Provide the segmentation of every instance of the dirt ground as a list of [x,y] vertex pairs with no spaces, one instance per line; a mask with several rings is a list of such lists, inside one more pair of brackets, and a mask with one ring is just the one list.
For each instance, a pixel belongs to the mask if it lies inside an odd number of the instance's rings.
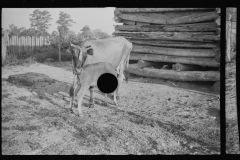
[[226,150],[227,148],[226,153],[229,154],[240,154],[239,145],[238,131],[237,114],[236,95],[236,62],[232,62],[234,63],[228,63],[226,66]]
[[[62,64],[65,69],[37,63],[28,66],[2,67],[2,154],[6,155],[13,154],[19,154],[23,155],[35,154],[39,155],[46,154],[132,154],[220,154],[220,127],[219,112],[220,106],[219,95],[209,94],[204,94],[158,84],[153,84],[136,82],[129,80],[129,83],[124,82],[120,91],[120,99],[117,106],[113,105],[113,101],[109,98],[109,106],[101,106],[104,97],[97,89],[94,94],[95,108],[90,108],[86,107],[89,100],[89,92],[86,93],[83,103],[83,109],[84,117],[81,118],[69,113],[68,108],[69,103],[68,90],[73,78],[70,65]],[[20,77],[28,76],[31,84],[14,80],[14,76],[21,74]],[[9,76],[13,77],[10,81]]]

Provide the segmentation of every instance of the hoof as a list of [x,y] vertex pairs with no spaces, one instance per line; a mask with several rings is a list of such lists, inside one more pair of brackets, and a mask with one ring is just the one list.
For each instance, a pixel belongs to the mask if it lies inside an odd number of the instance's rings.
[[75,115],[79,117],[84,117],[83,113],[76,112]]
[[101,104],[104,106],[108,106],[108,103],[104,102]]
[[90,108],[94,108],[94,104],[93,103],[89,103],[88,106]]
[[[114,95],[111,95],[110,99],[111,98],[113,101],[114,99]],[[116,96],[116,99],[119,100],[120,100],[120,96]]]

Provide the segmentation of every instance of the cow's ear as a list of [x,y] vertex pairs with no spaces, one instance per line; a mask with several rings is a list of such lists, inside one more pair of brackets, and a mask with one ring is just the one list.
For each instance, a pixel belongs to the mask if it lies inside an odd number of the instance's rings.
[[93,55],[93,50],[94,49],[90,48],[87,50],[87,54],[92,55]]

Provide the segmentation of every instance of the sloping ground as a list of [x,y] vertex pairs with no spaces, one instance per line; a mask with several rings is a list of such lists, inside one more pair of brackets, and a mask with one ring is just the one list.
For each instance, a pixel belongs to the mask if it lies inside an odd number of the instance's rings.
[[118,106],[112,105],[112,100],[109,99],[109,106],[102,106],[101,103],[104,97],[96,90],[94,94],[95,108],[86,108],[89,98],[89,92],[86,93],[83,104],[83,112],[85,116],[81,118],[69,113],[68,108],[69,103],[67,94],[69,85],[72,81],[72,72],[60,68],[52,67],[40,64],[35,64],[30,66],[20,66],[3,68],[2,73],[2,153],[5,154],[220,154],[220,133],[219,112],[220,106],[219,98],[209,95],[191,92],[157,84],[152,84],[135,82],[123,83],[120,94],[121,98],[118,102]]
[[236,62],[232,63],[228,63],[226,66],[226,149],[227,149],[226,153],[231,154],[240,154],[239,147],[239,140],[238,136],[239,136],[238,130],[237,115],[236,94]]

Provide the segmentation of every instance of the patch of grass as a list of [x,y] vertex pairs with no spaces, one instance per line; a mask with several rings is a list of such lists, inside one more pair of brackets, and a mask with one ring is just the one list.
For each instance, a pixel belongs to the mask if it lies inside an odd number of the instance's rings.
[[28,65],[32,64],[36,62],[34,58],[35,57],[30,57],[23,59],[18,58],[18,56],[16,55],[8,55],[5,60],[5,65],[8,66],[13,66],[20,65],[25,66],[23,65]]
[[[35,57],[36,61],[43,63],[47,58],[51,58],[55,60],[56,61],[60,60],[59,59],[59,53],[58,48],[52,47],[53,46],[50,46],[46,47],[39,49],[34,53],[33,57]],[[61,52],[61,57],[62,61],[67,61],[71,60],[72,56],[64,51],[63,49]]]
[[27,97],[26,96],[22,96],[16,99],[23,101],[26,101]]
[[18,125],[13,127],[11,128],[17,130],[24,132],[25,131],[35,131],[39,129],[39,127],[38,126],[30,125],[21,126]]
[[36,142],[32,142],[28,140],[26,142],[31,149],[31,150],[35,150],[41,148],[41,147],[40,143]]
[[14,118],[10,116],[5,116],[7,117],[2,117],[2,123],[6,123],[12,120],[14,120]]
[[27,100],[26,102],[28,102],[30,104],[36,105],[40,105],[40,102],[35,101],[31,100]]
[[5,94],[2,93],[2,97],[1,95],[2,99],[7,98],[12,94],[7,93]]

